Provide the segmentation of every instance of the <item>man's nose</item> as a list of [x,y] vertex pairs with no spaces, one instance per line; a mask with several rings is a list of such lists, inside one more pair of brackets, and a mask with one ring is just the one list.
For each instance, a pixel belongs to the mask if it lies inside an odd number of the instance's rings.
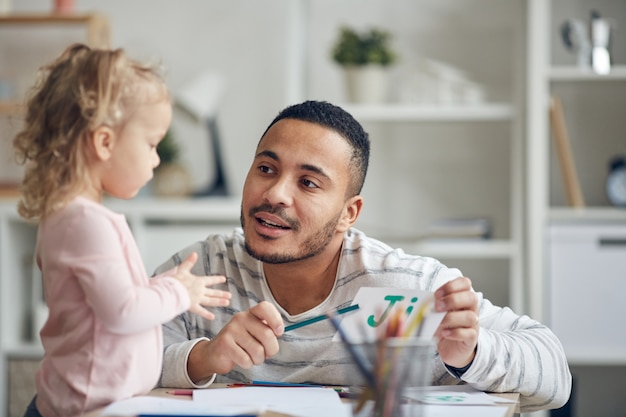
[[265,192],[264,197],[270,204],[275,205],[284,205],[288,206],[292,204],[293,200],[293,187],[292,182],[285,178],[277,178]]

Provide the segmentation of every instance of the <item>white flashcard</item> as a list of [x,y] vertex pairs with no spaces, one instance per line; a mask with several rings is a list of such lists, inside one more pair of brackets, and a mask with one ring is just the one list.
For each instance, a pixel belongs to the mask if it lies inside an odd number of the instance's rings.
[[[385,330],[389,324],[390,318],[397,314],[396,310],[401,308],[403,312],[404,328],[411,330],[408,336],[416,336],[419,328],[419,336],[426,338],[432,337],[446,313],[434,312],[432,304],[433,296],[431,292],[412,289],[404,289],[380,287],[362,287],[356,295],[352,305],[359,304],[359,309],[354,312],[338,317],[341,327],[349,341],[353,343],[360,343],[372,341],[385,336]],[[336,333],[332,341],[341,341],[341,337]],[[423,314],[420,319],[419,314]]]

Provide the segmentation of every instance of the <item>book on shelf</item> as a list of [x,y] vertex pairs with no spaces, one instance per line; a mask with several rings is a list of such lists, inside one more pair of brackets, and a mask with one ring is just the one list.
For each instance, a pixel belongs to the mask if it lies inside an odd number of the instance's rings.
[[429,240],[434,239],[487,239],[491,237],[491,221],[487,218],[475,217],[473,218],[448,218],[435,221],[428,226],[424,238]]
[[561,172],[565,192],[568,204],[572,207],[579,208],[585,207],[585,201],[582,190],[573,156],[570,139],[566,125],[563,108],[561,101],[557,96],[552,96],[550,106],[550,118],[552,134]]

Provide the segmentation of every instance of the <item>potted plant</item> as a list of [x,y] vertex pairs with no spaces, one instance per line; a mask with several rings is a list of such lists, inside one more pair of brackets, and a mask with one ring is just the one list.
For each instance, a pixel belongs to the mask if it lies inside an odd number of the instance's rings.
[[388,68],[397,61],[398,56],[391,45],[391,33],[379,28],[371,28],[360,33],[351,27],[343,26],[340,30],[339,36],[332,50],[332,57],[335,63],[339,64],[344,70],[349,101],[364,103],[379,103],[386,99],[388,87]]
[[159,166],[155,169],[155,173],[152,185],[152,189],[157,196],[166,197],[182,197],[189,196],[192,192],[192,179],[186,167],[179,162],[180,149],[174,138],[171,130],[169,130],[157,146],[157,150],[160,160]]

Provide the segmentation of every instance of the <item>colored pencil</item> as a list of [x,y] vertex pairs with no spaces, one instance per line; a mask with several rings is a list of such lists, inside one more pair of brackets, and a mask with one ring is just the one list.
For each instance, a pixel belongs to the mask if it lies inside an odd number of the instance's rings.
[[336,329],[338,333],[356,364],[363,377],[364,377],[369,387],[375,390],[376,382],[374,376],[370,369],[369,370],[365,358],[362,357],[356,349],[354,345],[348,340],[346,335],[335,316],[329,315],[328,318]]
[[[289,331],[309,325],[329,318],[329,314],[324,314],[304,320],[285,327],[285,332]],[[337,309],[333,314],[339,315],[354,311],[359,309],[359,305],[355,304],[345,308]]]
[[246,387],[250,386],[271,387],[320,387],[320,388],[325,386],[319,385],[300,383],[293,383],[273,381],[260,381],[254,380],[247,383],[234,383],[228,384],[228,387]]

